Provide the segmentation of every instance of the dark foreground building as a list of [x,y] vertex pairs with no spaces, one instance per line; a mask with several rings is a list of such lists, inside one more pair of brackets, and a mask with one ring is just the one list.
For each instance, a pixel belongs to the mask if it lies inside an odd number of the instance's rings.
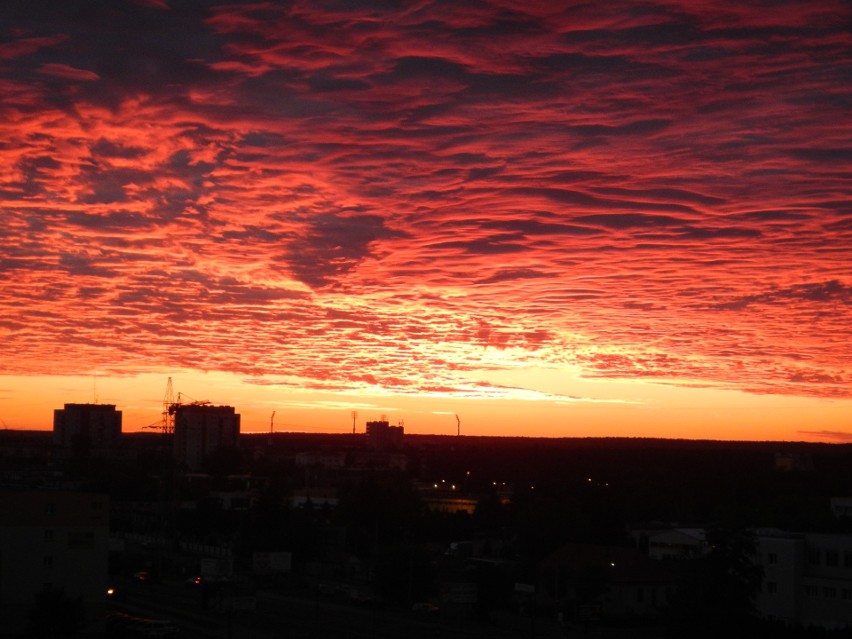
[[109,501],[105,495],[62,491],[5,490],[0,490],[0,616],[3,636],[65,636],[74,632],[82,634],[98,634],[104,630],[108,571]]

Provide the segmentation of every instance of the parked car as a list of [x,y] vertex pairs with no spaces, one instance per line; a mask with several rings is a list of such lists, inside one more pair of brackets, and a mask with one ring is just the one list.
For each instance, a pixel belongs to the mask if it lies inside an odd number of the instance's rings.
[[201,586],[204,580],[202,576],[198,575],[187,578],[184,582],[185,586],[189,589],[193,589]]
[[133,583],[148,585],[160,583],[160,577],[158,573],[149,569],[142,569],[131,574],[130,581]]

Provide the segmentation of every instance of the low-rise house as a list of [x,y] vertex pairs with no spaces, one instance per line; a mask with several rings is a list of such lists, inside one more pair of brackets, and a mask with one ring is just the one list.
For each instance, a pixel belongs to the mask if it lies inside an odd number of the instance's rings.
[[585,544],[567,544],[548,557],[541,566],[544,577],[542,587],[549,592],[556,605],[571,617],[576,618],[578,613],[592,606],[604,617],[657,617],[666,606],[673,592],[673,579],[661,563],[650,559],[637,549]]
[[337,487],[305,487],[294,490],[290,501],[291,507],[302,507],[310,504],[315,507],[326,506],[337,507],[339,500]]
[[294,459],[297,466],[302,467],[311,467],[316,466],[327,469],[343,469],[346,465],[346,453],[341,451],[304,451],[296,454]]
[[706,531],[702,528],[675,528],[668,530],[657,531],[648,535],[648,556],[653,559],[661,560],[668,559],[689,559],[701,556],[709,552],[709,545],[706,540]]

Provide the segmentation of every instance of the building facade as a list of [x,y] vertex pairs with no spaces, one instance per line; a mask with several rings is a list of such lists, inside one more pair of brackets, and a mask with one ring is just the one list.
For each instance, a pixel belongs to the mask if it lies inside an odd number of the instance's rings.
[[122,411],[117,411],[115,405],[101,404],[65,404],[63,409],[54,409],[53,439],[55,445],[83,450],[89,450],[95,448],[112,448],[118,445],[121,437],[122,427]]
[[0,618],[4,627],[0,634],[15,636],[29,636],[33,613],[50,615],[50,610],[36,610],[37,597],[52,592],[81,607],[82,631],[89,633],[103,632],[106,612],[106,596],[108,572],[109,524],[109,501],[106,495],[58,491],[1,490],[0,495]]
[[366,422],[366,435],[370,446],[375,449],[380,450],[399,448],[402,446],[404,431],[403,426],[390,426],[388,420],[378,420]]
[[175,410],[173,449],[176,462],[191,471],[201,470],[206,458],[213,453],[223,449],[235,449],[239,446],[240,424],[240,416],[233,407],[227,406],[193,405],[178,405]]
[[852,627],[852,535],[805,533],[791,533],[773,529],[757,531],[757,561],[763,570],[763,582],[756,602],[758,611],[762,616],[795,625],[820,627],[830,629]]

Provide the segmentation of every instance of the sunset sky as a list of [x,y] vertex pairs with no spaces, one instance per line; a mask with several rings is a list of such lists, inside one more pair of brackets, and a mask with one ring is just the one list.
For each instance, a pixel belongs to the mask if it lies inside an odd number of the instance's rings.
[[72,401],[117,404],[128,432],[159,422],[168,377],[186,398],[236,406],[244,431],[275,431],[346,432],[382,415],[413,433],[457,433],[470,435],[611,436],[852,441],[852,7],[847,1],[660,0],[562,3],[551,0],[206,2],[183,0],[4,0],[0,16],[0,428],[52,428],[52,410]]

